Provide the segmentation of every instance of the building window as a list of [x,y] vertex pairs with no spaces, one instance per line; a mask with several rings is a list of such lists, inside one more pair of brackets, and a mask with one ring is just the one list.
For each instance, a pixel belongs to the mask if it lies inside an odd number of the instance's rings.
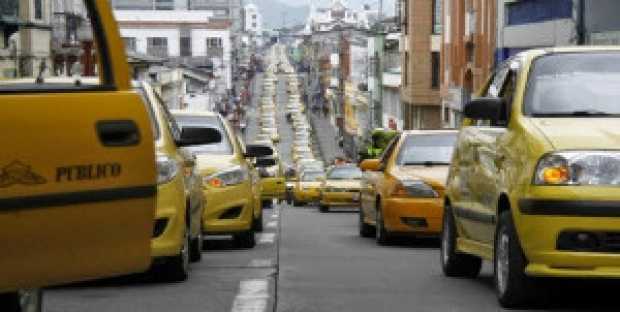
[[158,10],[173,10],[174,8],[174,0],[155,0],[155,9]]
[[34,11],[35,19],[37,19],[39,20],[43,18],[43,6],[42,1],[44,0],[34,0]]
[[191,37],[181,37],[180,40],[180,56],[183,57],[191,57],[192,55]]
[[409,19],[409,0],[402,0],[403,5],[402,8],[402,13],[401,11],[402,16],[401,18],[403,25],[403,32],[405,35],[408,34],[408,25]]
[[126,51],[131,52],[135,52],[136,50],[136,38],[132,37],[123,37],[123,39],[125,46]]
[[147,39],[147,54],[152,56],[159,57],[164,57],[162,58],[168,57],[168,45],[167,38],[163,37],[151,37]]
[[257,28],[257,23],[252,23],[252,28],[255,28],[253,29]]
[[441,34],[442,30],[442,0],[433,0],[433,5],[432,24],[432,28],[433,34]]
[[408,77],[409,73],[409,54],[406,50],[404,53],[404,65],[402,69],[403,85],[403,86],[407,86],[409,85],[409,81]]
[[541,22],[558,19],[567,19],[572,18],[573,10],[573,0],[557,0],[535,1],[528,0],[526,1],[513,2],[506,5],[506,25],[517,25]]
[[432,52],[431,55],[431,64],[432,68],[431,75],[431,86],[434,90],[435,89],[439,88],[440,82],[440,52]]
[[222,39],[218,37],[210,37],[212,38],[207,38],[207,47],[210,48],[221,48],[222,46]]

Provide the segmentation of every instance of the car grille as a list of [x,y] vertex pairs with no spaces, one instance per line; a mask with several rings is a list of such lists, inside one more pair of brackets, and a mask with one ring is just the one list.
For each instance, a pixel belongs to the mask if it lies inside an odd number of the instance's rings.
[[620,232],[599,232],[577,231],[565,231],[560,234],[557,241],[557,249],[565,251],[597,252],[601,252],[620,253]]

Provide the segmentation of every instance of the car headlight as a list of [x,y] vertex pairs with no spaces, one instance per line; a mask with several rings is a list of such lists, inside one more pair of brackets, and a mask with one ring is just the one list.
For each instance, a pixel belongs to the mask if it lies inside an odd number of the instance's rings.
[[245,169],[240,166],[236,166],[231,168],[203,178],[203,183],[208,186],[217,188],[231,186],[241,184],[248,179],[249,175],[246,169]]
[[166,155],[158,154],[156,158],[157,176],[157,182],[159,185],[168,183],[174,179],[178,173],[179,167],[175,159],[173,159]]
[[423,181],[417,180],[405,180],[397,183],[391,195],[395,197],[403,197],[426,198],[436,198],[440,195],[428,184]]
[[548,154],[542,157],[537,166],[533,181],[534,185],[608,185],[615,186],[620,185],[620,152],[592,151],[567,151]]

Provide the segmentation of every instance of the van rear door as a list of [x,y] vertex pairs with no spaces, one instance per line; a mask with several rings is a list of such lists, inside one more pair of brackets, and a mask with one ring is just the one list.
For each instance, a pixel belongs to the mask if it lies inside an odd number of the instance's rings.
[[0,25],[0,147],[0,292],[45,286],[124,274],[146,270],[151,263],[150,245],[155,204],[156,176],[152,130],[144,103],[130,87],[129,72],[123,45],[108,2],[96,0],[54,1],[51,7],[37,5],[28,0],[19,0],[7,4]]

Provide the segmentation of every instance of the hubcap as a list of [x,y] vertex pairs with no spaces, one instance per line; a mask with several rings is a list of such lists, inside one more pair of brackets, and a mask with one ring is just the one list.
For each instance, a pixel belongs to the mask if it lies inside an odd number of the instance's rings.
[[453,248],[450,244],[451,229],[448,220],[448,216],[445,216],[444,218],[442,235],[441,254],[444,265],[448,263],[449,259],[449,251]]
[[509,249],[510,239],[507,233],[503,229],[498,236],[498,241],[496,249],[495,269],[496,273],[497,284],[498,290],[501,294],[504,294],[508,286],[509,266]]
[[40,302],[41,298],[40,296],[41,294],[39,289],[31,289],[27,290],[19,290],[19,299],[20,303],[21,311],[26,312],[40,312],[40,308],[41,304]]

